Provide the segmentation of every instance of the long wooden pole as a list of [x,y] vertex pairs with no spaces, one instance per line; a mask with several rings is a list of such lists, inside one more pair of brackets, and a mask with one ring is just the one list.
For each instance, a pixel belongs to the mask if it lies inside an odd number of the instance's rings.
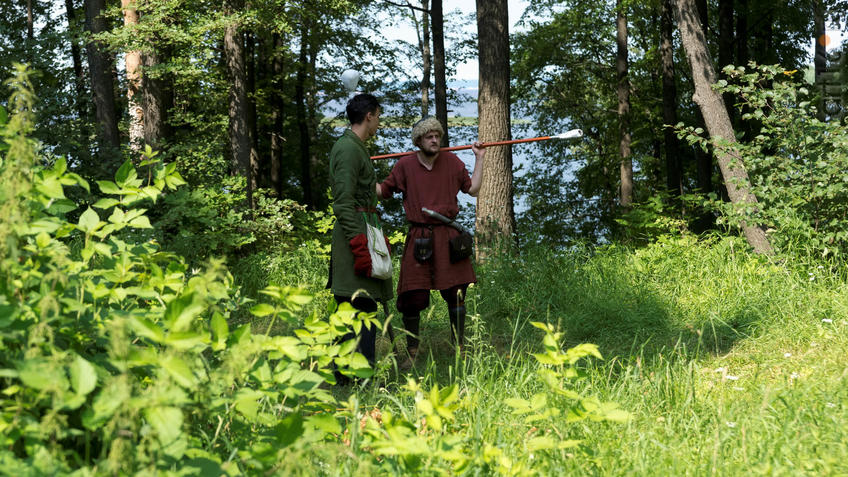
[[[522,139],[489,142],[487,143],[482,143],[482,147],[502,146],[507,145],[540,141],[561,138],[557,136],[543,136],[539,137]],[[408,152],[395,153],[382,155],[372,156],[371,159],[376,160],[386,159],[403,156],[415,153],[417,151],[406,151]],[[467,145],[456,146],[439,149],[442,151],[453,151],[471,149],[472,145]]]

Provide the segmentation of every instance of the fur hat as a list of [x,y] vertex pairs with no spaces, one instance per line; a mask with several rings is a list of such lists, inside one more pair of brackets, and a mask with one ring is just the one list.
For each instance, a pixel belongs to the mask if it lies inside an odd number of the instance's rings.
[[440,122],[435,117],[429,116],[420,120],[413,125],[412,132],[412,141],[414,145],[418,146],[418,140],[429,133],[435,131],[439,132],[444,137],[444,131]]

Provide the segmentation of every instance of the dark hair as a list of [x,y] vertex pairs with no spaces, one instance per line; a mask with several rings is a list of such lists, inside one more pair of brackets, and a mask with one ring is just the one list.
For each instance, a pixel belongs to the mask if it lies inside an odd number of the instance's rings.
[[362,93],[354,96],[348,101],[346,108],[346,114],[351,124],[359,124],[363,122],[368,112],[377,114],[376,113],[380,107],[378,100],[373,95],[366,93]]

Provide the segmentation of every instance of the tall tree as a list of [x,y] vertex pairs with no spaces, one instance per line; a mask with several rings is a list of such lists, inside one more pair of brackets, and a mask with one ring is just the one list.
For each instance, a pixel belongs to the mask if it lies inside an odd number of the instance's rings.
[[307,118],[307,101],[306,94],[308,77],[307,77],[309,62],[310,29],[308,24],[304,24],[301,31],[300,47],[297,68],[295,91],[295,101],[299,136],[300,154],[301,187],[303,192],[303,203],[308,206],[312,206],[313,202],[311,170],[311,155],[310,124]]
[[631,155],[630,110],[630,84],[628,76],[628,50],[627,17],[621,0],[617,0],[616,33],[617,50],[616,61],[619,128],[620,175],[620,205],[626,209],[632,205],[633,199],[633,167]]
[[[825,7],[823,4],[824,0],[815,0],[814,21],[814,64],[815,80],[817,84],[820,82],[821,74],[825,72],[827,61],[825,19]],[[817,116],[820,121],[824,121],[826,117],[824,94],[822,94],[818,102],[817,112]]]
[[[104,45],[99,40],[90,40],[86,46],[89,66],[89,73],[94,100],[101,154],[101,173],[109,175],[118,162],[116,157],[113,153],[119,146],[118,118],[115,100],[115,90],[112,72],[112,61]],[[103,15],[105,7],[105,0],[85,0],[86,29],[93,35],[108,31],[108,26]]]
[[429,115],[429,100],[431,83],[432,57],[430,43],[431,36],[429,12],[429,0],[421,0],[422,19],[420,26],[416,14],[416,10],[410,3],[410,14],[416,27],[416,32],[418,36],[418,44],[419,50],[422,60],[422,75],[420,84],[421,102],[421,114],[423,118]]
[[244,6],[240,0],[224,0],[224,13],[229,17],[226,26],[224,34],[224,54],[230,81],[228,100],[228,130],[231,165],[234,171],[240,172],[246,176],[248,203],[252,209],[254,205],[250,163],[251,142],[248,127],[248,104],[244,52],[244,40],[239,23],[235,15]]
[[[129,148],[137,154],[141,151],[144,138],[144,116],[141,101],[142,97],[141,92],[142,88],[141,73],[141,51],[137,49],[130,49],[125,52],[125,63],[127,83],[127,94],[129,118]],[[136,0],[121,0],[125,28],[131,30],[137,27],[139,22],[139,14],[136,8]]]
[[272,125],[271,136],[271,148],[270,179],[278,198],[283,199],[283,187],[282,164],[284,136],[283,126],[284,122],[286,101],[282,90],[283,88],[285,42],[281,32],[274,32],[272,39],[273,46],[272,61],[272,70],[273,76],[271,92]]
[[674,67],[672,0],[662,0],[660,48],[662,85],[663,135],[665,150],[666,176],[666,185],[669,192],[674,196],[678,196],[683,193],[682,170],[682,163],[677,136],[671,127],[677,124],[677,92]]
[[448,124],[447,107],[446,67],[445,58],[444,33],[443,0],[432,0],[430,10],[433,44],[433,64],[435,84],[434,87],[434,99],[435,103],[436,117],[441,123],[445,133],[442,138],[442,146],[446,146],[450,145]]
[[[510,62],[508,4],[506,0],[476,0],[479,59],[478,96],[479,139],[484,142],[511,139],[510,90]],[[512,154],[511,147],[498,147],[487,151],[483,169],[483,183],[477,198],[476,226],[478,242],[482,245],[491,245],[499,238],[511,239],[514,229]],[[478,247],[478,256],[485,256],[485,252]]]
[[[700,25],[694,0],[676,0],[674,13],[681,35],[681,40],[689,62],[695,86],[695,93],[693,99],[702,112],[709,134],[713,140],[732,144],[736,142],[734,132],[721,95],[712,89],[717,80],[716,73],[710,57],[704,32]],[[733,204],[740,207],[757,207],[757,199],[750,190],[748,174],[738,154],[727,148],[717,146],[716,154],[729,197]],[[756,224],[744,221],[742,226],[745,237],[754,250],[759,253],[771,253],[772,249],[764,230]]]
[[[80,46],[78,45],[76,11],[73,0],[65,0],[66,15],[68,22],[68,39],[70,44],[71,50],[72,65],[74,74],[74,89],[75,93],[74,105],[81,125],[86,125],[88,116],[85,98],[86,92],[85,83]],[[81,137],[86,138],[85,127],[81,132]]]
[[142,54],[142,103],[144,111],[143,116],[144,142],[155,150],[160,148],[162,141],[170,135],[170,129],[168,124],[169,110],[173,102],[173,83],[170,75],[157,71],[169,54],[169,49],[154,43],[149,51]]

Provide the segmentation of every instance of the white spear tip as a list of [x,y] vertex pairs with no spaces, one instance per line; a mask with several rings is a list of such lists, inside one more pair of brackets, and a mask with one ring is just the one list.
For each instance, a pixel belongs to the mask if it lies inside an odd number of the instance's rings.
[[343,84],[347,91],[352,93],[356,90],[360,77],[360,73],[356,70],[350,69],[344,70],[341,76],[341,80]]
[[580,129],[573,129],[558,135],[555,137],[562,139],[566,139],[579,138],[583,136],[583,131]]

